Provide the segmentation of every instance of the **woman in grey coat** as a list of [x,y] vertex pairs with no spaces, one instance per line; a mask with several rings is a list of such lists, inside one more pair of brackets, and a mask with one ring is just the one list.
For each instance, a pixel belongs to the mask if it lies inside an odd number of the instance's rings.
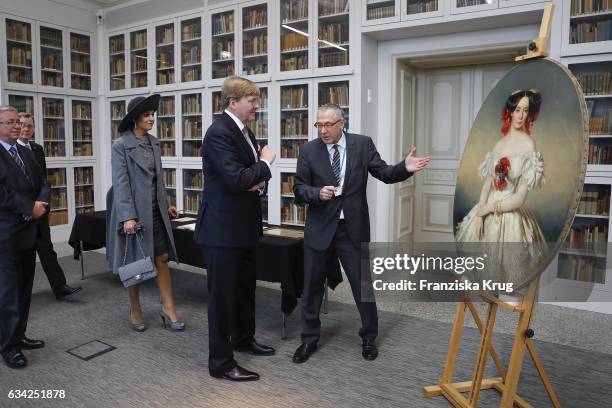
[[[118,274],[118,269],[122,264],[142,259],[142,253],[138,244],[138,237],[128,239],[127,256],[124,262],[125,242],[129,235],[136,234],[136,226],[142,226],[142,248],[145,255],[153,258],[158,274],[155,281],[159,288],[162,301],[160,312],[163,325],[174,331],[184,331],[184,324],[178,320],[174,304],[170,271],[168,265],[169,260],[178,260],[169,218],[178,216],[176,207],[168,207],[167,197],[163,181],[161,165],[161,153],[158,140],[147,132],[152,129],[158,107],[160,96],[155,94],[148,97],[136,97],[130,101],[126,114],[119,126],[120,137],[112,145],[112,196],[111,207],[107,212],[107,259],[114,273]],[[139,285],[128,288],[131,306],[130,317],[133,329],[140,332],[145,330],[139,298]]]

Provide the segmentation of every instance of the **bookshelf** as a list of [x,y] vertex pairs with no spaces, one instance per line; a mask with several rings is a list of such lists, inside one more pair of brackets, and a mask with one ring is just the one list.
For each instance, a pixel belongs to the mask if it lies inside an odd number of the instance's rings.
[[310,68],[309,57],[309,4],[308,0],[287,0],[280,3],[280,71],[295,71],[304,70]]
[[211,14],[211,73],[213,79],[224,78],[235,74],[235,10],[230,10]]
[[147,68],[148,67],[147,60],[147,29],[141,29],[130,33],[130,66],[131,88],[147,87],[147,77],[148,73]]
[[68,213],[68,201],[66,168],[48,168],[47,173],[47,181],[51,190],[51,195],[49,205],[49,226],[55,226],[68,224],[69,220]]
[[66,156],[65,108],[65,102],[63,98],[42,97],[42,120],[43,146],[46,157],[51,158],[62,157]]
[[203,175],[201,169],[183,169],[183,205],[184,213],[189,214],[197,214],[200,205],[203,187]]
[[126,89],[126,78],[125,37],[124,33],[117,35],[109,36],[109,81],[110,91],[116,91]]
[[268,73],[268,48],[268,3],[264,3],[248,7],[242,8],[242,75],[255,75]]
[[337,104],[343,110],[345,118],[345,129],[349,129],[349,80],[342,80],[344,81],[320,82],[318,84],[318,106],[320,106],[329,103]]
[[596,53],[609,52],[612,42],[612,3],[608,0],[572,0],[564,2],[564,17],[563,36],[565,37],[563,41],[563,52],[567,55],[589,54]]
[[34,96],[32,95],[15,94],[11,93],[8,97],[9,104],[18,110],[18,112],[26,112],[30,114],[35,118],[35,103]]
[[76,214],[87,213],[95,211],[94,188],[94,168],[89,166],[85,167],[74,167],[74,194],[75,210]]
[[202,93],[181,94],[182,141],[182,157],[200,157],[200,150],[202,143]]
[[363,3],[363,22],[365,25],[374,23],[378,24],[384,22],[399,21],[399,0],[365,0]]
[[280,181],[281,187],[281,206],[280,210],[281,216],[281,225],[294,226],[305,226],[306,206],[295,205],[295,197],[293,191],[293,187],[295,180],[295,173],[283,172],[285,173],[281,173]]
[[63,30],[44,26],[40,26],[39,34],[40,48],[40,85],[47,87],[64,88],[63,47]]
[[451,14],[455,14],[466,13],[485,10],[498,8],[498,0],[453,0],[450,2],[451,6]]
[[157,26],[156,25],[155,32],[156,56],[156,85],[169,85],[175,83],[175,42],[174,23],[169,23]]
[[308,141],[311,122],[309,111],[309,84],[293,84],[295,85],[280,86],[280,159],[297,159],[300,148]]
[[6,32],[6,62],[7,82],[18,84],[33,84],[33,56],[32,23],[8,18],[5,20]]
[[89,35],[70,32],[69,39],[70,37],[70,81],[72,89],[91,91],[92,87],[91,51],[91,40]]
[[216,120],[222,114],[224,110],[223,107],[223,103],[221,97],[221,92],[220,90],[218,91],[214,91],[211,93],[212,111],[212,121]]
[[122,119],[126,113],[127,100],[123,99],[124,100],[115,100],[110,102],[110,118],[111,140],[111,145],[119,136],[118,128],[120,123]]
[[168,206],[172,206],[176,207],[177,205],[176,196],[176,168],[162,168],[162,175],[165,188],[168,200]]
[[350,4],[349,0],[318,0],[318,37],[317,41],[318,55],[318,67],[322,68],[340,66],[349,64],[349,28]]
[[181,33],[181,78],[182,82],[190,82],[202,80],[202,42],[201,17],[180,21]]
[[93,136],[92,125],[93,121],[92,108],[92,104],[90,101],[78,100],[72,100],[72,132],[73,156],[82,156],[93,157]]
[[157,126],[157,133],[156,135],[160,142],[161,153],[162,157],[171,157],[176,156],[176,145],[175,118],[175,95],[169,95],[160,97],[159,108],[157,112],[157,118],[156,122]]
[[245,123],[253,132],[260,148],[268,144],[268,87],[260,87],[259,107],[255,119]]

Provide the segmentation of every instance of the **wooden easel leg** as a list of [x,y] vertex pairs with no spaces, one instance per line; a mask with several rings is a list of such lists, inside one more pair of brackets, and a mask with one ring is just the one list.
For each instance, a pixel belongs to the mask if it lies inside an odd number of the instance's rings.
[[447,355],[444,370],[441,378],[439,384],[448,384],[452,382],[452,376],[457,354],[459,349],[461,336],[465,318],[465,313],[467,306],[467,302],[465,301],[457,304],[456,315]]
[[491,303],[488,308],[486,324],[482,332],[479,353],[477,359],[477,363],[472,382],[469,401],[470,407],[477,407],[480,392],[486,366],[487,358],[491,346],[491,342],[497,309],[497,304]]
[[[502,378],[502,382],[505,382],[506,374],[505,370],[496,352],[495,348],[491,344],[489,351],[500,376]],[[469,301],[467,304],[469,308],[473,318],[482,336],[484,332],[484,328],[483,324],[473,303]]]
[[521,371],[525,353],[527,337],[526,332],[530,325],[534,306],[535,296],[537,292],[538,282],[536,278],[529,286],[526,291],[522,304],[522,311],[520,314],[519,322],[516,331],[506,379],[502,396],[500,407],[509,408],[513,406],[517,391],[519,379]]
[[526,344],[528,350],[535,366],[551,401],[553,408],[560,408],[560,404],[556,394],[544,369],[544,367],[536,352],[535,347],[531,339],[527,339]]

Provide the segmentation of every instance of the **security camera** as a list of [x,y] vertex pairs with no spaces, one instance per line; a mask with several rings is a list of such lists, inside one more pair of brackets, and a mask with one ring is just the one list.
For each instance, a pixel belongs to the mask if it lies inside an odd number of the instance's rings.
[[98,11],[96,14],[97,24],[99,25],[103,25],[104,23],[104,13],[102,11]]

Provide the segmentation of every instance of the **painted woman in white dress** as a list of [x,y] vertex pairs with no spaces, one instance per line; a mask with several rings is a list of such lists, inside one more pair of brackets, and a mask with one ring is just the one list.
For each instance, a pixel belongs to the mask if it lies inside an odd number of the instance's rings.
[[544,181],[544,161],[531,136],[532,125],[537,119],[540,110],[541,96],[536,90],[521,90],[513,92],[508,98],[502,111],[502,137],[487,155],[478,170],[483,183],[479,201],[457,226],[456,241],[461,243],[476,242],[486,243],[490,246],[487,252],[495,254],[496,267],[488,267],[485,278],[514,283],[515,288],[526,285],[546,248],[545,239],[536,219],[530,211],[524,207],[528,192],[541,186]]

